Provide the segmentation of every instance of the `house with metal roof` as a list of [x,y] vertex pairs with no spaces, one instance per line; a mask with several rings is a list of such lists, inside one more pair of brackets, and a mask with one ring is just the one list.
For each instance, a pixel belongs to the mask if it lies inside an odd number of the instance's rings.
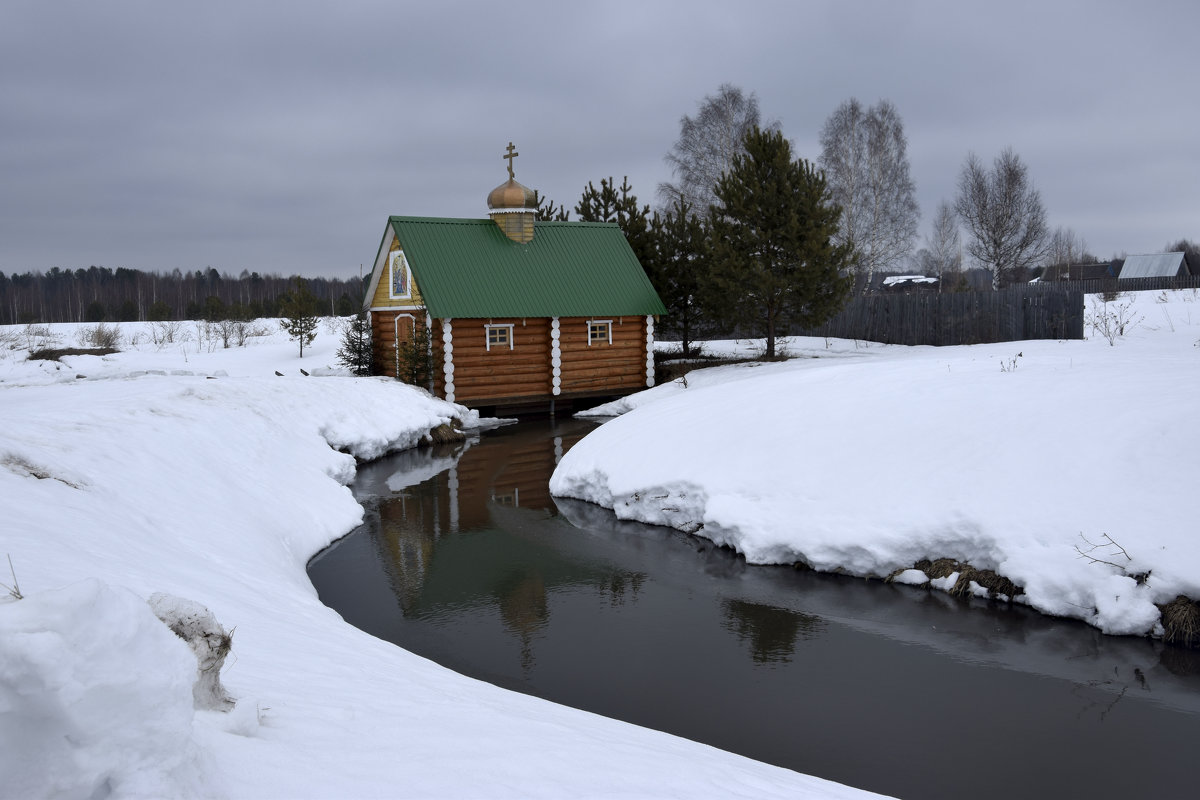
[[509,179],[488,194],[489,218],[477,219],[389,216],[374,264],[364,306],[370,316],[377,373],[409,380],[424,371],[412,369],[413,359],[426,362],[428,376],[417,379],[439,397],[490,412],[542,408],[623,395],[654,384],[653,338],[655,318],[666,310],[617,224],[537,221],[534,192],[514,180],[509,144]]
[[1192,275],[1184,252],[1154,254],[1127,256],[1118,276],[1118,280],[1124,280],[1138,278],[1160,278],[1187,277]]

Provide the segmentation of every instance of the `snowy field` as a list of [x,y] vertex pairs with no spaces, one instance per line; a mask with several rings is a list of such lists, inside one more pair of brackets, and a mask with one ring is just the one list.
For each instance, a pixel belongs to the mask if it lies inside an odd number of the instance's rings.
[[[237,798],[437,797],[853,797],[859,791],[472,681],[356,630],[320,603],[304,571],[309,557],[359,523],[363,514],[347,487],[359,459],[414,445],[433,427],[453,419],[475,422],[468,413],[391,380],[347,378],[332,368],[338,336],[327,327],[303,357],[270,320],[242,346],[226,349],[191,322],[171,331],[145,323],[119,325],[122,352],[106,356],[64,356],[60,362],[25,360],[30,347],[77,347],[81,326],[55,325],[47,332],[20,326],[0,328],[0,558],[11,557],[22,600],[0,591],[0,798],[225,797]],[[152,613],[147,600],[159,592],[206,606],[233,637],[221,680],[238,703],[229,712],[193,710],[196,658]],[[728,420],[731,437],[773,452],[791,426],[803,427],[807,412],[789,400],[746,436],[739,413]],[[905,477],[871,468],[845,480],[864,487]],[[636,449],[645,456],[671,428],[643,429]],[[869,362],[891,371],[892,350]],[[1156,467],[1187,467],[1168,454]],[[1133,349],[1138,339],[1119,343],[1115,356]],[[1024,381],[1029,357],[1009,380]],[[0,583],[15,583],[2,560]],[[1172,430],[1172,454],[1183,435]]]
[[[618,516],[690,531],[736,549],[754,564],[803,562],[817,569],[883,577],[950,590],[961,575],[932,576],[912,567],[922,560],[952,559],[1012,580],[1017,600],[1049,614],[1078,618],[1113,634],[1161,634],[1159,608],[1181,595],[1200,600],[1200,551],[1193,488],[1200,483],[1200,432],[1191,410],[1200,381],[1200,294],[1190,291],[1128,294],[1106,305],[1088,296],[1088,340],[1020,342],[944,348],[891,346],[809,338],[785,342],[793,360],[705,369],[594,411],[618,415],[567,453],[552,476],[551,492],[611,507]],[[983,585],[965,582],[963,588],[985,595]]]

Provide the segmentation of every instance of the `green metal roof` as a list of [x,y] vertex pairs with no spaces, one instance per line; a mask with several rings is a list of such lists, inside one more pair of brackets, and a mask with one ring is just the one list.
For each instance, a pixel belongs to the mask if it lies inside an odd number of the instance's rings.
[[458,318],[665,315],[665,309],[619,227],[615,223],[535,222],[533,240],[523,244],[509,240],[491,219],[389,217],[389,223],[403,250],[429,312],[433,318]]

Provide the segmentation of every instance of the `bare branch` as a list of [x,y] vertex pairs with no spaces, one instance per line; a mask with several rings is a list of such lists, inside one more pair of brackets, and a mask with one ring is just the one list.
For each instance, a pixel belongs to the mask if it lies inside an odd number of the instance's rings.
[[1034,266],[1042,260],[1047,248],[1046,216],[1039,193],[1029,179],[1027,169],[1011,148],[1007,148],[995,159],[991,172],[987,171],[973,153],[969,153],[959,177],[959,188],[955,209],[971,237],[967,247],[967,252],[993,275],[993,289],[997,289],[1017,271]]
[[836,109],[826,121],[821,134],[822,153],[819,162],[825,173],[833,200],[843,209],[837,244],[851,244],[855,253],[855,267],[867,288],[874,272],[895,266],[908,257],[917,232],[919,213],[906,152],[907,142],[899,113],[890,101],[884,100],[865,110],[854,97]]
[[776,120],[760,126],[760,113],[755,93],[744,94],[740,88],[727,83],[721,85],[716,94],[705,96],[694,119],[684,114],[680,121],[680,136],[665,160],[671,167],[676,179],[673,183],[659,184],[658,193],[664,210],[681,198],[700,215],[704,215],[709,207],[717,202],[713,189],[719,179],[731,169],[734,157],[745,152],[743,143],[747,134],[757,127],[772,131],[778,130],[779,124]]
[[[1091,563],[1098,563],[1112,566],[1124,572],[1126,571],[1126,565],[1094,556],[1093,553],[1104,548],[1115,548],[1120,554],[1126,558],[1126,563],[1132,562],[1132,559],[1124,548],[1113,540],[1107,533],[1103,534],[1104,542],[1098,543],[1093,543],[1080,533],[1080,537],[1087,546],[1086,550],[1075,544],[1074,548],[1080,557],[1086,559]],[[1110,552],[1101,553],[1111,558],[1115,558],[1118,553]]]

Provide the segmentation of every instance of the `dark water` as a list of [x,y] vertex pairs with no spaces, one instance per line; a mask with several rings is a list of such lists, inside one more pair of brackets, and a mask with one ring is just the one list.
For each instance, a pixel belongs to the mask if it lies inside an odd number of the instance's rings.
[[495,431],[464,447],[410,452],[362,468],[353,488],[369,511],[366,525],[313,559],[308,571],[324,602],[359,628],[463,673],[514,690],[672,733],[813,775],[900,797],[1200,797],[1196,757],[1200,738],[1200,656],[1142,639],[1106,637],[1086,626],[1008,607],[911,588],[774,567],[751,567],[731,552],[677,532],[617,521],[609,512],[587,504],[551,500],[546,485],[558,457],[592,427],[584,422],[531,422]]

